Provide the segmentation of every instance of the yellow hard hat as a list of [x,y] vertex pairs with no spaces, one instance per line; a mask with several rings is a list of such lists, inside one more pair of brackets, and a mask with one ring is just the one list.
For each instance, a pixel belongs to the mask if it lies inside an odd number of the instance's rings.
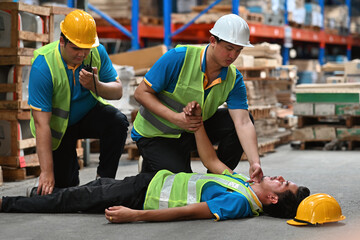
[[84,11],[80,10],[75,10],[70,12],[60,24],[60,28],[62,33],[74,44],[80,48],[91,48],[99,46],[99,42],[96,30],[96,25],[95,21],[91,15]]
[[342,214],[341,208],[336,199],[328,194],[323,193],[319,193],[315,194],[309,196],[302,201],[299,205],[297,211],[296,217],[292,220],[287,221],[288,224],[297,226],[306,225],[310,224],[311,225],[321,224],[331,222],[335,222],[340,221],[346,219]]

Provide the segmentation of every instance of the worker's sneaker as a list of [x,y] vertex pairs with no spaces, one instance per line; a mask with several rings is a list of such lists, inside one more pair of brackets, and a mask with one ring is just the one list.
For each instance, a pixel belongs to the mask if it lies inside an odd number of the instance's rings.
[[35,180],[34,186],[32,187],[28,187],[26,190],[26,195],[27,197],[31,197],[37,195],[37,189],[39,182],[39,178],[38,176]]
[[26,196],[28,197],[32,197],[38,195],[37,192],[37,187],[28,187],[26,191]]

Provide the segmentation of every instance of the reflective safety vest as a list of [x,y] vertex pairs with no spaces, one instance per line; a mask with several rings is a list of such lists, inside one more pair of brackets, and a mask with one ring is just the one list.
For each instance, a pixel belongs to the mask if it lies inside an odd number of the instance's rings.
[[[34,51],[34,57],[32,60],[32,64],[39,55],[43,55],[50,70],[53,84],[52,107],[52,113],[50,123],[52,138],[52,150],[56,150],[60,144],[67,128],[70,109],[71,93],[68,76],[59,50],[59,41],[55,41],[40,48]],[[99,73],[101,66],[101,60],[97,48],[91,48],[92,56],[92,66],[97,68]],[[31,113],[30,127],[33,135],[36,138],[36,131],[33,116]],[[94,93],[90,91],[93,96],[99,101],[107,105],[107,102],[100,97],[97,97]],[[90,64],[90,53],[84,61],[84,64]]]
[[254,216],[258,216],[262,212],[262,208],[258,206],[257,202],[261,204],[259,200],[254,198],[250,191],[249,187],[233,178],[230,175],[245,181],[249,179],[243,175],[237,174],[231,175],[226,169],[222,175],[214,174],[183,173],[174,174],[167,170],[162,170],[157,173],[149,184],[144,203],[144,209],[160,209],[178,207],[200,202],[202,189],[205,184],[209,182],[214,182],[226,188],[237,192],[245,196],[249,203]]
[[[202,111],[202,116],[204,121],[211,117],[215,113],[219,106],[223,104],[226,100],[235,83],[236,77],[236,67],[233,65],[229,65],[227,75],[225,80],[218,84],[214,85],[205,100],[205,93],[203,85],[204,74],[201,70],[201,52],[205,47],[187,46],[187,49],[183,65],[179,75],[178,80],[173,92],[162,91],[157,94],[158,99],[166,106],[175,112],[182,112],[184,107],[191,101],[196,101],[200,104]],[[141,106],[134,122],[134,129],[141,135],[145,137],[156,137],[156,136],[172,138],[179,138],[181,133],[185,131],[174,124],[154,114],[150,111],[142,106]]]

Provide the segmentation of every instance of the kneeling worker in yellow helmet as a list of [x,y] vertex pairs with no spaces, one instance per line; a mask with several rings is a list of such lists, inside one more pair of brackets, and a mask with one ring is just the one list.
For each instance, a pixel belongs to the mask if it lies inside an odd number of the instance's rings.
[[52,193],[54,187],[61,188],[79,185],[79,168],[76,149],[77,139],[91,138],[100,139],[100,160],[96,175],[100,177],[114,178],[125,142],[129,123],[126,116],[117,109],[107,103],[104,99],[116,100],[122,98],[122,84],[104,47],[99,42],[97,35],[95,22],[91,15],[81,10],[74,10],[66,16],[60,25],[61,33],[60,40],[48,44],[34,51],[29,83],[29,98],[28,103],[31,108],[31,118],[30,125],[32,133],[36,138],[36,145],[41,171],[38,184],[37,193],[44,195]]
[[[260,182],[250,183],[248,177],[237,173],[232,174],[225,170],[223,174],[208,174],[182,173],[174,174],[167,170],[162,170],[156,173],[141,173],[136,176],[126,178],[122,180],[106,179],[102,178],[91,182],[83,186],[67,188],[46,196],[22,197],[3,197],[0,201],[0,210],[6,212],[80,212],[94,212],[105,213],[106,218],[111,222],[117,223],[143,221],[166,221],[196,219],[208,219],[212,218],[219,220],[242,218],[256,216],[263,212],[275,217],[290,218],[294,217],[299,203],[309,195],[309,189],[305,187],[299,187],[294,183],[286,180],[282,177],[263,177]],[[213,147],[206,135],[204,127],[202,125],[195,133],[197,148],[201,159],[205,158],[218,160]],[[199,109],[199,105],[193,102],[184,112],[191,114],[193,108]]]

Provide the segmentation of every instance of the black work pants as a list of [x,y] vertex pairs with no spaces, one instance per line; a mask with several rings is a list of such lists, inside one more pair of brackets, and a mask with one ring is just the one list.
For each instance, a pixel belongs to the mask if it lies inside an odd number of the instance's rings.
[[[173,172],[192,172],[190,160],[190,155],[192,151],[196,150],[196,141],[193,133],[184,132],[178,139],[160,137],[148,138],[142,137],[137,143],[139,151],[143,158],[142,172],[151,172],[163,169],[167,169]],[[231,169],[235,169],[239,162],[243,153],[243,150],[237,135],[234,124],[227,108],[220,108],[213,116],[204,122],[204,126],[211,143],[218,146],[217,154],[219,159]],[[253,121],[252,115],[250,115],[251,120]]]
[[69,213],[78,212],[101,213],[107,208],[120,205],[134,209],[143,209],[143,205],[148,185],[156,173],[142,173],[131,177],[127,177],[122,180],[117,180],[109,178],[102,178],[92,181],[85,185],[61,189],[57,189],[53,194],[41,196],[40,194],[33,197],[25,197],[21,196],[17,197],[3,197],[2,208],[3,212],[45,213]]
[[99,103],[76,124],[68,127],[59,147],[53,153],[55,183],[55,187],[60,188],[75,186],[79,185],[79,168],[76,149],[77,140],[80,139],[91,138],[100,140],[100,150],[99,165],[97,169],[97,174],[101,177],[114,178],[117,170],[120,157],[123,151],[129,124],[126,116],[113,106]]

